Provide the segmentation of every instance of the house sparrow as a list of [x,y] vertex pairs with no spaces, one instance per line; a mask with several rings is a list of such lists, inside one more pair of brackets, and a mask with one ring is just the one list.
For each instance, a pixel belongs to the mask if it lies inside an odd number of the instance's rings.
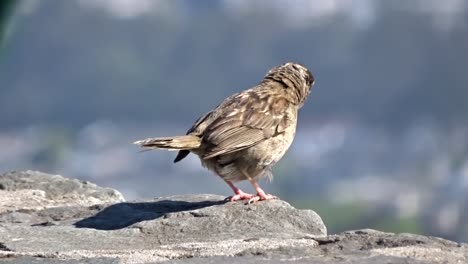
[[[282,158],[294,139],[298,112],[306,100],[315,81],[310,71],[302,65],[290,62],[272,68],[258,85],[229,97],[213,110],[199,118],[184,136],[165,137],[140,140],[133,143],[147,150],[158,149],[179,150],[174,162],[178,162],[184,158],[191,152],[199,156],[202,165],[217,174],[228,184],[235,194],[227,198],[231,201],[242,200],[249,200],[249,203],[261,200],[275,199],[277,197],[265,193],[257,183],[259,179],[266,176],[272,179],[271,168]],[[233,183],[247,179],[253,186],[256,191],[255,195],[249,194],[236,187]]]

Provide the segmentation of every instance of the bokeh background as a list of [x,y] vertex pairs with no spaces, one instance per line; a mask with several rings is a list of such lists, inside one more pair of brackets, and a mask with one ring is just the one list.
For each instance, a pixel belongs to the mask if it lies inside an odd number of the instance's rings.
[[[358,228],[373,228],[386,231],[422,233],[468,242],[468,2],[463,0],[297,0],[293,1],[259,0],[186,1],[182,0],[33,0],[15,1],[3,0],[0,13],[0,171],[33,169],[87,180],[118,189],[129,199],[191,193],[213,193],[229,196],[231,191],[222,181],[200,166],[198,159],[193,156],[176,165],[172,163],[175,153],[159,151],[141,153],[130,143],[139,138],[184,134],[196,119],[231,94],[257,84],[270,67],[289,61],[305,64],[315,75],[316,83],[308,101],[300,113],[297,137],[289,152],[274,170],[275,178],[272,183],[261,182],[265,189],[298,207],[314,209],[322,216],[331,233]],[[249,184],[242,183],[242,187],[251,192]]]

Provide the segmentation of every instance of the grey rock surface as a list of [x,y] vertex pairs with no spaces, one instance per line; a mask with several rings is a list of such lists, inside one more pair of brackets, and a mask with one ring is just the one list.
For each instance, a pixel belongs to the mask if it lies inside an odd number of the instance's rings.
[[432,263],[468,263],[467,245],[436,238],[409,234],[393,234],[370,230],[351,231],[340,234],[327,236],[325,226],[319,216],[311,210],[299,210],[280,200],[265,201],[247,205],[242,202],[226,202],[222,196],[212,195],[186,195],[125,202],[118,191],[99,187],[91,183],[38,172],[28,171],[9,173],[0,176],[0,185],[3,189],[0,194],[0,262],[13,263],[188,263]]
[[[121,193],[113,189],[100,187],[88,181],[82,181],[75,179],[69,179],[59,175],[53,175],[35,171],[23,171],[19,172],[11,172],[0,175],[0,213],[11,210],[35,210],[46,208],[61,206],[83,206],[97,204],[123,202],[124,198]],[[20,211],[16,217],[20,219],[27,217]]]

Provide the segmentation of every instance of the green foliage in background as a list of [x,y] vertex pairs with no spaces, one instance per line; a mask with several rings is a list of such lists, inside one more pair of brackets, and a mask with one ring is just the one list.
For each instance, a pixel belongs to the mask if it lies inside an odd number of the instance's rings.
[[417,217],[403,217],[399,218],[389,212],[381,212],[380,214],[376,214],[365,202],[361,201],[339,204],[330,203],[330,201],[322,201],[320,200],[312,201],[297,200],[292,202],[296,207],[306,209],[311,209],[317,212],[321,217],[328,229],[328,233],[338,233],[347,230],[369,228],[376,229],[381,231],[399,233],[421,233],[422,229],[418,221]]
[[15,1],[16,0],[2,0],[0,3],[0,48],[1,48],[4,42],[6,37],[9,20],[11,18],[12,12],[15,6],[18,4],[19,0]]

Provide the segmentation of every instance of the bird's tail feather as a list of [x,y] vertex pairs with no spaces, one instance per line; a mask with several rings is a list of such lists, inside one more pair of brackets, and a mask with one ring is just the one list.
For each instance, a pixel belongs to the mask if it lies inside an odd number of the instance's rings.
[[156,138],[150,138],[142,140],[135,141],[134,144],[138,145],[146,150],[157,149],[180,150],[190,150],[199,148],[201,143],[201,138],[191,135],[187,135],[183,136],[168,137]]

